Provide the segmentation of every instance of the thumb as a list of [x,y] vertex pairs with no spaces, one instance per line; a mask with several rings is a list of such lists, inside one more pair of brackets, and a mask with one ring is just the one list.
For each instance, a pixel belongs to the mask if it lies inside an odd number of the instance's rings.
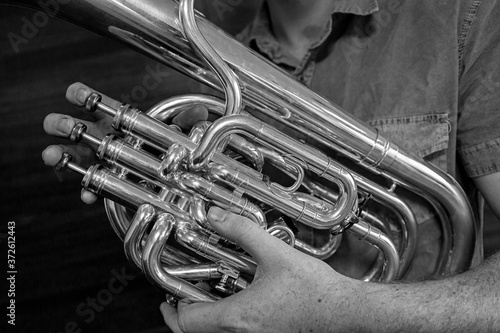
[[160,309],[166,324],[172,331],[174,333],[198,333],[221,332],[221,318],[227,317],[227,311],[223,300],[213,303],[206,303],[202,302],[198,303],[191,303],[190,301],[180,300],[178,304],[178,309],[173,308],[165,302],[161,304]]
[[178,323],[178,315],[177,310],[169,305],[169,304],[165,302],[160,305],[160,313],[161,311],[163,317],[166,324],[171,330],[174,333],[182,333],[182,331]]
[[219,234],[228,239],[233,241],[249,253],[258,264],[264,260],[269,258],[270,254],[291,249],[287,244],[271,235],[249,219],[245,217],[231,213],[215,206],[211,207],[207,215],[208,220],[212,226]]

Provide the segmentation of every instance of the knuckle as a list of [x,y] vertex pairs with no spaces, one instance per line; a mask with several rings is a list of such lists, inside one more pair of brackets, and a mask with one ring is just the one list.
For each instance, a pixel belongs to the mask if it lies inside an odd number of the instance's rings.
[[[236,222],[237,223],[233,223],[234,233],[238,238],[244,238],[249,235],[252,231],[253,227],[253,223],[248,223],[245,219],[239,216],[237,216],[239,217],[232,222]],[[229,214],[228,214],[223,218],[227,220]]]

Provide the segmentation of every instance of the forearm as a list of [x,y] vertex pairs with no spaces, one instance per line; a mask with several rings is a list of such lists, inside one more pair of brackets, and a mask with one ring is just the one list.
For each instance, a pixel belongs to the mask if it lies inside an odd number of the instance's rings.
[[500,331],[500,282],[500,254],[497,254],[475,269],[456,276],[439,280],[405,284],[367,284],[365,289],[360,291],[359,300],[362,330],[391,332],[395,331],[418,332],[485,332]]
[[481,177],[473,178],[473,180],[478,189],[481,193],[490,206],[491,209],[499,221],[500,219],[500,206],[498,203],[498,198],[500,195],[500,172],[496,172],[498,173],[489,174]]

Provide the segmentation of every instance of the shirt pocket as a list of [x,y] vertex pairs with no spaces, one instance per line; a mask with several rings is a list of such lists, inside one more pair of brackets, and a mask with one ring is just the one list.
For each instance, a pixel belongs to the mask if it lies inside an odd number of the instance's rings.
[[414,154],[418,157],[423,159],[433,164],[447,173],[447,151],[449,140],[450,124],[447,113],[439,113],[441,114],[421,115],[417,116],[377,119],[368,123],[378,130],[381,135],[401,148],[405,152]]
[[[447,173],[447,150],[449,142],[449,131],[450,125],[447,113],[442,114],[422,115],[418,116],[378,119],[370,122],[370,125],[376,128],[382,136],[399,146],[401,150],[415,155],[433,164]],[[403,197],[411,206],[417,220],[419,224],[435,222],[437,216],[435,210],[429,206],[428,202],[417,194],[400,189],[396,192]]]

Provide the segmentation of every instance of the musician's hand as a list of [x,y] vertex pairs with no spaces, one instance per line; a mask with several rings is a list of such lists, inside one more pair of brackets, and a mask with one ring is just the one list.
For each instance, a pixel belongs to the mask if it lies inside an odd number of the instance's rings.
[[[245,218],[214,207],[209,210],[208,219],[214,229],[222,235],[233,240],[251,254],[258,264],[257,274],[251,285],[243,291],[214,303],[191,303],[186,300],[179,301],[177,310],[164,302],[160,308],[166,323],[174,332],[274,332],[317,332],[329,331],[340,326],[343,316],[350,311],[356,311],[352,296],[360,293],[362,282],[348,278],[337,273],[324,262],[317,260],[298,251],[270,235]],[[349,294],[351,302],[346,302],[344,296]]]
[[[92,135],[101,139],[106,135],[115,132],[111,126],[112,122],[112,118],[99,112],[95,112],[90,115],[94,118],[92,121],[86,121],[63,114],[50,114],[45,118],[43,126],[46,133],[54,136],[66,138],[70,135],[72,129],[76,123],[81,122],[87,126],[87,132]],[[67,144],[63,145],[52,145],[46,148],[42,154],[42,158],[45,164],[51,166],[55,166],[61,158],[62,154],[66,152],[73,156],[73,160],[77,163],[86,166],[93,164],[96,160],[95,153],[87,146],[83,144]],[[208,110],[200,105],[180,113],[172,119],[172,123],[177,125],[184,130],[189,130],[198,120],[206,120],[208,116]],[[67,100],[72,104],[78,107],[82,107],[86,100],[93,90],[81,83],[74,83],[68,89],[66,93]],[[82,201],[89,204],[94,202],[98,199],[95,194],[82,190]],[[103,102],[113,107],[119,107],[120,103],[103,95]]]

